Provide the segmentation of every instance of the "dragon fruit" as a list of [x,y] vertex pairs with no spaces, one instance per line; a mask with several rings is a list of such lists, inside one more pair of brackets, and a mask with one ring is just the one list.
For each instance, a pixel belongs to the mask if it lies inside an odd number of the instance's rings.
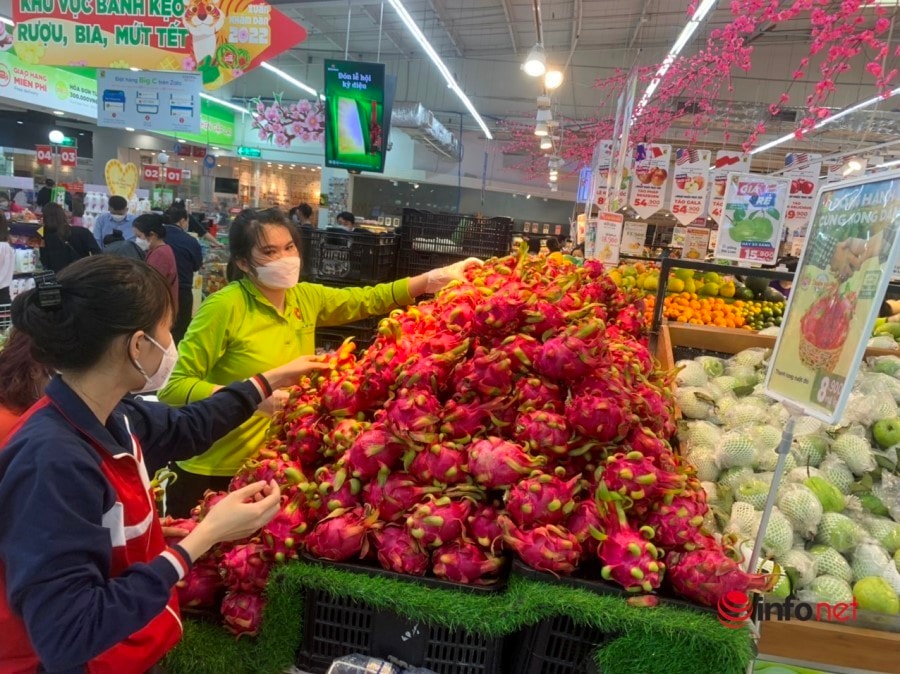
[[541,374],[552,380],[564,382],[574,382],[586,376],[598,367],[599,361],[596,355],[596,348],[585,340],[597,331],[595,326],[589,324],[588,328],[574,333],[553,337],[544,342],[542,349],[535,358],[535,369]]
[[476,401],[466,403],[452,398],[446,404],[442,412],[441,419],[440,433],[444,435],[445,439],[463,444],[470,442],[473,438],[485,430],[490,419],[490,409],[495,406],[497,402],[489,403],[483,403]]
[[671,551],[667,556],[667,578],[670,585],[678,594],[704,605],[715,607],[722,598],[732,591],[742,592],[746,595],[753,591],[764,592],[770,590],[777,577],[772,576],[749,574],[743,571],[738,563],[727,556],[721,549],[710,547],[684,552]]
[[518,555],[524,563],[539,571],[546,571],[556,575],[572,573],[581,561],[582,545],[576,536],[560,526],[552,525],[539,526],[529,531],[519,530],[507,516],[501,515],[497,520],[504,532],[504,540]]
[[503,558],[494,556],[484,550],[475,543],[464,539],[460,539],[441,546],[434,551],[434,562],[433,571],[435,576],[455,582],[467,584],[487,584],[497,579],[490,577],[496,574],[503,565]]
[[647,324],[642,313],[642,307],[636,304],[632,304],[620,309],[613,320],[616,326],[635,337],[639,337],[645,334],[647,330]]
[[266,600],[259,593],[238,592],[228,592],[222,600],[221,609],[225,627],[233,634],[239,638],[243,636],[255,636],[259,629]]
[[447,485],[465,482],[468,476],[466,463],[468,455],[455,444],[448,442],[442,442],[416,452],[408,468],[409,472],[418,478],[422,483],[429,484],[437,483]]
[[527,335],[518,334],[512,335],[502,341],[497,350],[507,354],[511,362],[513,370],[520,375],[529,375],[532,373],[533,363],[538,353],[542,349],[541,343],[534,338]]
[[190,511],[191,519],[197,520],[198,522],[202,520],[214,506],[227,496],[227,492],[215,492],[211,490],[206,490],[200,503]]
[[322,454],[330,458],[343,456],[353,445],[357,439],[361,435],[373,425],[368,422],[362,421],[355,418],[345,418],[338,421],[330,431],[323,435]]
[[502,540],[503,532],[498,522],[501,507],[500,503],[495,502],[494,504],[481,504],[477,505],[473,514],[468,517],[468,533],[481,547],[495,554],[502,548]]
[[566,519],[565,526],[581,543],[585,556],[596,555],[603,528],[603,519],[599,511],[595,499],[588,498],[577,503],[571,514]]
[[385,403],[383,414],[385,421],[392,432],[400,438],[417,443],[432,443],[436,441],[439,421],[440,403],[433,393],[420,389],[412,391],[405,389],[399,389],[394,398]]
[[521,289],[514,287],[503,287],[478,303],[476,309],[472,329],[477,335],[488,336],[495,334],[507,334],[516,332],[526,317],[524,313],[526,297]]
[[471,401],[477,399],[488,400],[507,395],[512,390],[514,374],[510,358],[504,351],[498,350],[489,351],[483,347],[478,347],[473,357],[459,364],[453,374],[456,393],[462,400]]
[[573,477],[567,483],[553,475],[541,474],[517,482],[510,490],[507,497],[507,510],[510,516],[518,526],[528,528],[543,524],[560,524],[575,508],[575,496],[579,489],[579,477]]
[[566,416],[573,429],[584,436],[596,439],[601,442],[612,442],[622,440],[628,435],[634,421],[634,417],[626,411],[617,399],[598,397],[591,394],[582,394],[570,398],[566,405]]
[[336,375],[321,388],[321,398],[322,404],[334,418],[352,417],[360,411],[360,403],[361,399],[358,395],[359,387],[359,381],[354,377],[345,374],[343,375]]
[[625,444],[645,457],[655,460],[659,466],[674,469],[676,462],[671,445],[660,437],[649,428],[642,426],[633,428],[626,439]]
[[237,592],[258,592],[265,588],[272,564],[265,559],[265,547],[258,543],[249,543],[241,545],[237,545],[223,555],[219,568],[224,584],[229,590]]
[[566,325],[566,318],[563,312],[550,302],[543,300],[538,300],[524,312],[525,319],[520,331],[542,340],[546,334],[549,337],[554,335]]
[[278,452],[272,450],[265,452],[261,452],[258,458],[252,458],[246,461],[230,482],[228,491],[235,491],[257,481],[269,482],[273,480],[281,486],[296,485],[306,482],[300,463],[293,459],[285,452]]
[[318,460],[319,452],[323,438],[325,426],[321,417],[315,413],[315,407],[307,406],[291,414],[290,418],[285,421],[284,428],[286,439],[286,452],[291,459],[298,461],[302,464],[311,464]]
[[674,496],[670,503],[660,502],[645,518],[644,523],[655,530],[654,540],[667,551],[678,550],[692,550],[703,546],[708,542],[702,527],[706,515],[709,509],[704,499],[694,492],[689,492],[682,495]]
[[406,449],[386,428],[379,424],[375,424],[358,435],[343,457],[350,474],[365,482],[372,480],[381,472],[388,472],[399,460]]
[[515,384],[516,398],[519,410],[524,411],[532,409],[543,410],[559,413],[564,412],[563,392],[557,384],[538,376],[519,378]]
[[451,373],[459,361],[466,356],[469,346],[469,340],[464,340],[445,352],[438,353],[423,357],[422,354],[416,354],[410,357],[405,364],[401,367],[397,377],[398,387],[412,390],[417,388],[424,387],[435,393],[443,389]]
[[521,446],[497,437],[487,437],[469,446],[469,470],[477,483],[488,489],[506,488],[520,480],[522,476],[530,473],[536,468],[544,465],[547,460],[543,457],[531,457]]
[[296,558],[301,540],[308,527],[301,505],[300,499],[294,498],[284,505],[270,522],[262,529],[261,537],[266,557],[277,562],[283,562],[289,559]]
[[378,512],[381,519],[387,522],[399,521],[407,510],[422,502],[427,495],[437,492],[439,488],[422,486],[415,481],[410,474],[399,472],[389,474],[382,480],[370,482],[363,488],[363,498],[365,502]]
[[187,533],[176,535],[166,535],[165,539],[167,544],[171,545],[178,542],[195,528],[199,522],[195,519],[191,518],[175,519],[168,515],[160,521],[161,526],[168,529],[180,530]]
[[639,452],[630,452],[626,454],[618,453],[608,457],[599,478],[610,493],[626,496],[634,501],[651,500],[659,495],[674,494],[683,490],[685,482],[684,476],[664,471],[657,467],[652,459],[645,457]]
[[378,520],[378,512],[368,507],[357,506],[349,509],[338,509],[319,521],[309,534],[305,542],[310,553],[317,557],[333,561],[343,561],[357,555],[364,558],[368,549],[368,533],[375,525]]
[[472,502],[466,499],[453,500],[449,497],[445,496],[438,499],[433,498],[413,508],[406,521],[406,526],[410,534],[424,546],[435,548],[459,538],[463,532],[465,523],[472,510]]
[[621,585],[629,592],[650,592],[659,587],[665,567],[661,561],[662,553],[650,540],[654,533],[651,527],[643,526],[637,531],[631,528],[619,503],[615,503],[615,508],[608,512],[603,533],[597,554],[602,563],[601,576],[606,580],[611,580]]
[[348,479],[346,469],[337,469],[330,465],[319,468],[314,475],[319,499],[321,504],[314,514],[319,515],[342,508],[354,507],[360,504],[361,488],[359,480],[352,478]]
[[427,570],[430,560],[429,555],[420,545],[418,541],[409,533],[405,527],[397,525],[389,525],[378,531],[374,532],[375,546],[379,562],[383,568],[399,573],[417,576],[423,576]]
[[222,578],[214,561],[210,559],[202,559],[195,564],[185,577],[176,583],[176,587],[180,608],[206,608],[215,606],[218,597],[223,588]]
[[549,457],[566,455],[568,449],[568,443],[571,436],[566,417],[560,414],[545,410],[531,410],[519,414],[513,432],[513,438],[533,452]]

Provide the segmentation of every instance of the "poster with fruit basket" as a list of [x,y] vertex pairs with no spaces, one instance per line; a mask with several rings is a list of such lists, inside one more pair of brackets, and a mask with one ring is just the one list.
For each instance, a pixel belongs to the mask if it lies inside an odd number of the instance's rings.
[[707,150],[697,150],[677,147],[675,155],[675,165],[674,170],[675,176],[670,203],[670,210],[676,219],[683,225],[688,225],[699,217],[705,217],[708,191],[709,169],[711,153]]
[[669,176],[669,167],[671,155],[671,146],[641,143],[636,146],[634,154],[633,178],[630,190],[630,204],[640,218],[648,218],[662,208],[664,203],[663,198]]
[[748,263],[773,264],[776,260],[782,232],[787,195],[790,184],[790,178],[732,173],[727,177],[723,218],[715,252],[715,258],[735,260]]
[[794,403],[810,415],[831,423],[840,417],[869,337],[872,331],[897,255],[897,236],[900,225],[900,171],[824,187],[820,190],[783,323],[765,382],[767,394],[777,399]]

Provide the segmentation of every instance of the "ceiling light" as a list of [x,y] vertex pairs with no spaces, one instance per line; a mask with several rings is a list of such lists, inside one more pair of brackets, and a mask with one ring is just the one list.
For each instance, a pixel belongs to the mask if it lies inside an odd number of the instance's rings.
[[646,105],[659,85],[676,58],[698,28],[705,17],[716,4],[718,0],[703,0],[683,29],[647,87],[636,108],[632,119],[637,119],[643,112]]
[[4,16],[0,16],[0,22],[9,26],[15,26],[14,22],[10,19]]
[[863,168],[863,166],[859,160],[855,158],[848,160],[843,168],[841,175],[845,177],[853,173],[860,172]]
[[16,124],[23,125],[24,123],[25,122],[21,120],[17,120]]
[[185,140],[178,138],[176,138],[176,142],[178,143],[182,143],[182,144],[186,142]]
[[554,173],[550,173],[549,179],[551,183],[559,181],[558,180],[558,174]]
[[534,131],[534,135],[541,137],[549,135],[549,131],[547,123],[542,121],[536,123]]
[[136,130],[132,127],[125,127],[125,130],[128,132],[133,132]]
[[53,114],[59,116],[64,116],[65,114],[63,111],[55,110],[54,109]]
[[536,116],[536,120],[539,122],[549,122],[552,118],[552,112],[549,108],[545,109],[538,108]]
[[58,144],[62,143],[65,139],[65,135],[60,131],[55,129],[50,131],[48,137],[50,142],[54,144]]
[[552,142],[550,136],[542,136],[540,143],[540,150],[547,150],[552,149]]
[[878,169],[879,168],[888,168],[894,166],[900,165],[900,160],[895,160],[876,165],[874,168]]
[[218,151],[221,149],[218,147],[212,147],[211,149],[214,151]]
[[[896,88],[884,96],[879,95],[853,105],[840,111],[835,114],[820,121],[813,126],[812,130],[817,130],[849,114],[900,94],[900,88]],[[750,151],[750,155],[758,154],[795,138],[795,133],[790,133]]]
[[564,75],[562,71],[554,69],[546,71],[544,83],[547,90],[556,90],[564,81]]
[[130,67],[129,70],[133,72],[140,72],[141,70],[141,68],[134,67]]
[[546,70],[546,59],[542,45],[538,43],[530,51],[522,67],[523,71],[528,75],[534,77],[539,77],[545,74]]
[[292,169],[295,169],[296,168],[295,165],[290,165],[291,170]]
[[264,61],[259,64],[264,68],[275,74],[282,79],[294,85],[315,97],[319,94],[315,89],[291,76],[282,70],[272,65],[265,61]]
[[247,110],[237,105],[219,98],[210,95],[203,92],[199,93],[201,98],[228,108],[245,115]]
[[388,0],[403,22],[425,51],[451,88],[479,125],[488,140],[492,140],[493,136],[483,119],[479,114],[469,98],[462,90],[449,70],[416,23],[412,18],[400,0]]
[[526,199],[531,199],[532,195],[531,194],[527,194],[526,197]]

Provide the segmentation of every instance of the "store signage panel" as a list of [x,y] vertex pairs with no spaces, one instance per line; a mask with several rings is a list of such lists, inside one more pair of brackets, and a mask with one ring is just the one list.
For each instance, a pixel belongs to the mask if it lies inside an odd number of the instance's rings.
[[777,258],[784,221],[785,209],[791,178],[732,173],[727,176],[724,204],[724,212],[714,257],[758,264],[774,264]]
[[53,165],[53,148],[49,145],[36,145],[36,151],[37,163],[41,165]]
[[195,73],[172,73],[122,70],[101,68],[97,70],[98,86],[97,124],[102,127],[123,128],[129,127],[146,131],[163,131],[199,133],[201,128],[200,107],[202,85],[201,76]]
[[326,60],[324,69],[325,79],[325,164],[329,167],[360,171],[383,172],[386,146],[383,130],[385,126],[385,69],[383,64],[373,63]]
[[729,173],[747,173],[750,169],[750,155],[724,150],[717,152],[709,183],[710,194],[709,201],[709,215],[717,224],[721,225],[724,212],[724,203],[727,177]]
[[303,41],[307,34],[305,29],[261,0],[238,3],[195,0],[169,0],[154,2],[142,0],[96,0],[92,2],[55,2],[31,0],[13,0],[14,35],[17,53],[27,53],[29,61],[46,65],[77,65],[101,68],[138,68],[151,71],[199,72],[205,89],[217,89],[271,58]]
[[183,173],[181,169],[169,168],[165,168],[165,182],[171,184],[178,184],[182,183]]
[[617,265],[620,257],[620,245],[624,216],[617,213],[602,212],[598,214],[596,234],[593,250],[592,258],[598,260],[606,265]]
[[0,97],[11,99],[21,103],[93,118],[96,114],[97,85],[95,80],[75,73],[57,68],[32,64],[22,60],[10,51],[0,51]]
[[671,146],[641,143],[636,146],[634,153],[634,163],[633,178],[630,191],[630,205],[641,218],[648,218],[654,214],[663,207],[663,198],[670,175],[669,168],[671,153]]
[[146,165],[142,165],[142,180],[149,182],[160,182],[161,170],[159,165]]
[[73,167],[77,166],[77,151],[75,148],[59,147],[60,165],[63,166]]
[[695,260],[704,260],[708,250],[710,230],[704,227],[691,227],[685,227],[685,234],[682,249],[682,259]]
[[675,177],[671,195],[670,210],[674,217],[683,225],[687,225],[700,217],[705,217],[708,191],[709,169],[711,154],[709,150],[697,150],[685,148],[677,148],[675,154],[675,162],[674,171]]
[[766,394],[797,406],[807,414],[831,424],[841,417],[879,311],[893,267],[897,260],[900,229],[900,171],[823,187],[819,190],[808,233],[765,382]]
[[621,253],[626,255],[637,256],[642,255],[648,227],[648,223],[644,222],[636,222],[630,221],[624,223],[621,244]]

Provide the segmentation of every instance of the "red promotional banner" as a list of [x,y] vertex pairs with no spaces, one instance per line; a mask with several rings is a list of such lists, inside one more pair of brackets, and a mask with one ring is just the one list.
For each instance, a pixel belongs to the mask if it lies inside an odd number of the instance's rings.
[[52,146],[46,145],[37,145],[36,148],[37,162],[41,165],[53,165],[53,151]]
[[205,89],[217,89],[306,39],[308,31],[262,0],[237,0],[205,1],[173,0],[169,2],[63,2],[24,0],[12,0],[14,38],[18,56],[27,53],[34,64],[110,68],[138,68],[146,70],[200,72]]
[[711,154],[709,150],[697,150],[685,148],[677,148],[675,155],[675,179],[671,196],[670,211],[682,225],[687,225],[698,218],[705,217],[708,191],[709,167]]
[[172,184],[180,184],[182,180],[182,173],[181,169],[167,168],[165,171],[165,182]]
[[60,165],[65,166],[73,167],[77,166],[77,151],[75,148],[63,147],[59,147]]
[[647,219],[663,207],[663,198],[670,175],[669,168],[671,153],[671,146],[641,143],[636,146],[634,154],[634,178],[631,185],[631,193],[630,204],[639,217]]
[[202,146],[191,146],[191,153],[193,157],[198,158],[202,158],[206,156],[207,152],[206,147]]
[[149,182],[160,182],[160,174],[161,176],[160,166],[156,165],[142,165],[142,180]]

